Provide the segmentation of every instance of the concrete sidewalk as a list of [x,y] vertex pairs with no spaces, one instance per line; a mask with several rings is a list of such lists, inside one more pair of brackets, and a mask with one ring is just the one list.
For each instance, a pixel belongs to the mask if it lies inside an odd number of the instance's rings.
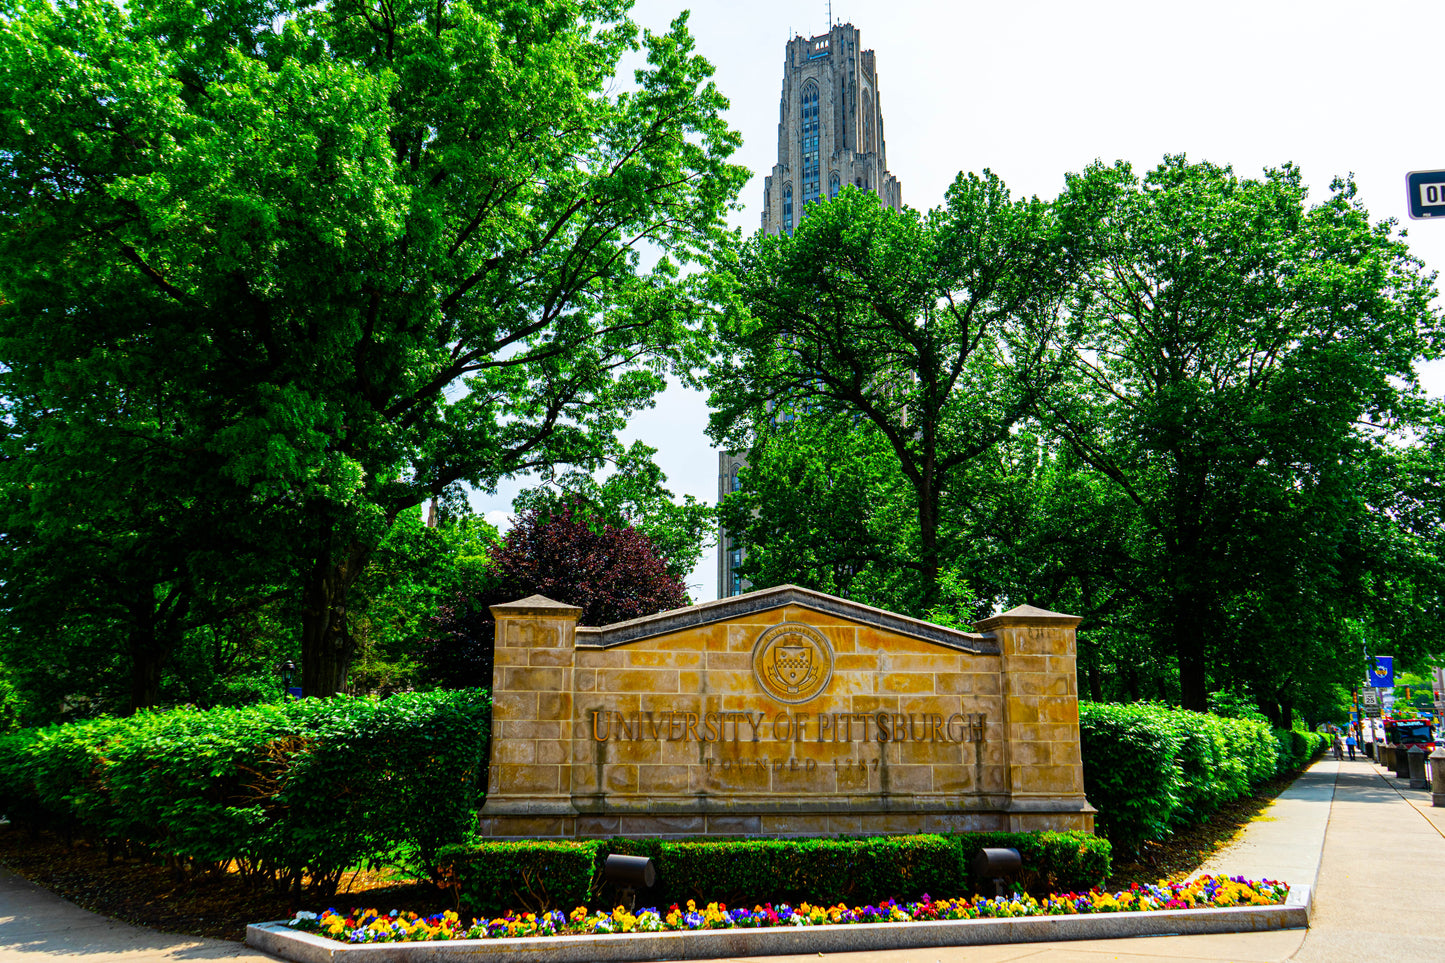
[[136,963],[178,960],[230,960],[272,963],[276,958],[254,951],[240,943],[169,934],[124,924],[85,910],[0,867],[0,961],[25,961],[41,963],[47,958]]
[[[1398,963],[1437,963],[1445,959],[1445,939],[1426,935],[1424,928],[1435,925],[1433,909],[1445,895],[1445,809],[1431,809],[1429,792],[1414,791],[1365,759],[1340,764],[1328,759],[1315,764],[1244,832],[1237,843],[1208,862],[1203,871],[1316,885],[1312,929],[1224,935],[1165,937],[838,954],[826,957],[841,963],[977,963],[1095,961],[1142,963],[1164,960],[1347,963],[1379,957]],[[84,958],[97,961],[236,960],[254,963],[276,959],[235,943],[169,935],[118,923],[79,908],[0,869],[0,963],[42,963],[44,958]],[[745,958],[757,963],[819,959],[815,956]]]

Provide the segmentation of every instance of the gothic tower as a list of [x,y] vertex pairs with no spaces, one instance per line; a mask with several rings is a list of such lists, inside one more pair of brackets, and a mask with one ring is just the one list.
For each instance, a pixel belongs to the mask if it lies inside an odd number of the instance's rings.
[[777,162],[766,181],[761,226],[765,234],[790,233],[802,217],[806,205],[837,194],[845,184],[877,193],[885,205],[901,211],[901,189],[898,180],[887,171],[883,123],[874,51],[861,49],[860,32],[850,24],[839,24],[823,35],[810,38],[796,37],[787,44],[780,107]]
[[[885,205],[901,211],[901,186],[887,168],[882,117],[874,51],[861,49],[860,32],[850,24],[836,24],[825,34],[809,38],[798,36],[787,43],[780,107],[777,162],[765,182],[761,228],[765,234],[791,233],[804,215],[806,205],[835,196],[847,184],[876,193]],[[718,544],[718,598],[723,598],[745,592],[750,586],[734,572],[746,553],[740,541],[720,529]],[[719,499],[738,488],[738,470],[746,465],[746,452],[719,452]]]

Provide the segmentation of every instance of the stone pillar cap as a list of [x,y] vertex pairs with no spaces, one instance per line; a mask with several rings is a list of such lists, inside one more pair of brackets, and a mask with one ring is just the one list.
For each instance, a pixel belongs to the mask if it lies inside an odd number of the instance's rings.
[[1066,624],[1074,627],[1082,621],[1082,617],[1054,612],[1029,605],[1020,605],[1004,613],[980,620],[974,625],[977,631],[986,632],[998,626],[1025,624]]
[[489,607],[495,619],[511,618],[536,617],[558,619],[578,619],[583,612],[580,607],[556,601],[539,594],[535,594],[525,598]]

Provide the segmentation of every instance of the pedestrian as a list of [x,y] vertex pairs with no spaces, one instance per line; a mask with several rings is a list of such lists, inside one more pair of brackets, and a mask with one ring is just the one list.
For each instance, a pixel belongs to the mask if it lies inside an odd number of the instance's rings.
[[1344,755],[1344,747],[1342,741],[1336,732],[1333,742],[1333,751],[1335,759],[1338,761],[1342,760]]
[[1356,744],[1356,739],[1352,731],[1346,735],[1345,744],[1348,751],[1348,756],[1352,762],[1355,758]]

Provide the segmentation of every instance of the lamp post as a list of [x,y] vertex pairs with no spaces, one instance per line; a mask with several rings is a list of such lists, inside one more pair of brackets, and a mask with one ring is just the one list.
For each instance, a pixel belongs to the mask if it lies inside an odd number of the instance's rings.
[[288,660],[280,666],[280,671],[283,687],[283,700],[300,696],[293,691],[295,682],[296,670],[296,666],[293,661]]

